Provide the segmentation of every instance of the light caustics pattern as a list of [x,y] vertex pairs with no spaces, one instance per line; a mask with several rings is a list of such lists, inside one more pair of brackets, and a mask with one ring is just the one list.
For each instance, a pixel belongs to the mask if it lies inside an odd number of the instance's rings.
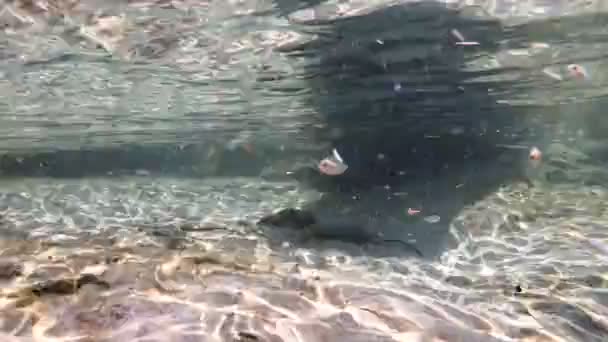
[[464,210],[450,225],[456,245],[434,261],[415,258],[380,258],[355,253],[362,246],[318,250],[319,242],[294,248],[289,243],[257,231],[253,223],[277,207],[297,207],[318,196],[293,184],[261,183],[254,179],[232,179],[209,181],[151,180],[143,177],[117,181],[97,180],[66,182],[30,181],[20,185],[3,184],[1,274],[3,283],[1,308],[3,339],[19,341],[305,341],[415,341],[427,339],[433,341],[600,341],[606,333],[606,231],[605,190],[592,187],[552,189],[550,193],[521,184],[503,189]]

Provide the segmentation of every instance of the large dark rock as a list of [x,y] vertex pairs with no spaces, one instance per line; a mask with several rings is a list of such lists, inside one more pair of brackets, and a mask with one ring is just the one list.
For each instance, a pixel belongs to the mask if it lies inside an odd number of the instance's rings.
[[0,280],[10,280],[18,276],[21,276],[23,272],[23,267],[18,261],[14,260],[0,260]]

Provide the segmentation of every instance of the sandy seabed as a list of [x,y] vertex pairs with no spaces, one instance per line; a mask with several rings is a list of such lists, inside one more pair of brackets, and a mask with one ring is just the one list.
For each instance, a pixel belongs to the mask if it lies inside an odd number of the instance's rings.
[[604,341],[608,335],[608,256],[605,203],[608,193],[597,187],[551,187],[516,185],[501,189],[466,209],[449,224],[456,245],[431,261],[416,257],[376,257],[348,251],[368,247],[336,242],[331,248],[317,249],[323,243],[296,246],[286,241],[270,241],[258,233],[255,221],[281,207],[297,207],[317,196],[290,183],[267,183],[249,179],[184,180],[158,179],[153,181],[143,178],[68,180],[33,179],[5,182],[0,197],[1,230],[0,251],[0,341],[141,341]]

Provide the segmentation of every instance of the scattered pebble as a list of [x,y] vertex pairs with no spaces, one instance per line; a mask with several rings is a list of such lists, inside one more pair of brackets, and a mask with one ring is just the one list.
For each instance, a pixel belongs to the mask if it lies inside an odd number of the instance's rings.
[[15,260],[10,261],[8,260],[3,260],[5,261],[0,261],[0,279],[4,280],[8,280],[18,276],[22,275],[23,268],[24,267]]
[[455,135],[460,135],[464,133],[464,127],[460,126],[458,126],[450,128],[450,134]]

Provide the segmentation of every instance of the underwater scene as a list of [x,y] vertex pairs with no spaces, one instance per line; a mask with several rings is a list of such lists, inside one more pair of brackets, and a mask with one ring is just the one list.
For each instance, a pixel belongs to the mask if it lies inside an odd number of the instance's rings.
[[0,5],[0,342],[411,342],[597,342],[608,341],[608,119],[608,15],[606,0],[5,0]]

